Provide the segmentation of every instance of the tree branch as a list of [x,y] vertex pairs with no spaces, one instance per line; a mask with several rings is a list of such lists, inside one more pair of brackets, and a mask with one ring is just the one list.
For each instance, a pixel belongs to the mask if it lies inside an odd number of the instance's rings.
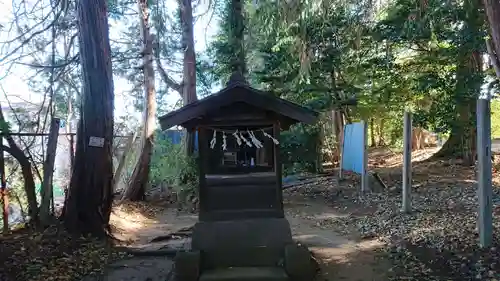
[[158,46],[157,42],[154,42],[154,46],[153,51],[155,59],[156,64],[163,81],[167,84],[168,87],[176,91],[181,95],[182,95],[182,84],[179,83],[172,79],[167,73],[163,67],[161,61],[158,50]]
[[491,40],[490,39],[486,39],[486,45],[490,60],[495,71],[497,78],[500,78],[500,65],[499,58],[495,52],[495,49]]
[[73,63],[77,63],[79,60],[79,54],[77,54],[68,61],[65,62],[61,64],[53,65],[46,65],[34,64],[19,62],[15,62],[15,64],[17,64],[30,67],[37,68],[49,69],[62,68],[67,66]]
[[[0,59],[0,62],[6,61],[9,57],[18,51],[25,45],[29,43],[35,37],[50,29],[52,26],[56,24],[61,14],[61,12],[57,12],[56,16],[51,22],[51,23],[42,29],[32,33],[32,34],[25,39],[17,46]],[[47,16],[48,17],[44,18],[42,22],[43,22],[49,17]]]

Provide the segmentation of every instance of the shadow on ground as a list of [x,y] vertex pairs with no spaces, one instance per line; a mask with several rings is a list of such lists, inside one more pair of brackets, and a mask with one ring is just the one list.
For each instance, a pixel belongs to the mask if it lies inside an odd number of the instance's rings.
[[193,225],[197,219],[197,215],[192,213],[180,211],[173,208],[168,208],[158,204],[149,206],[148,203],[132,203],[128,202],[125,204],[115,206],[111,215],[111,223],[114,235],[118,239],[130,244],[142,245],[147,244],[157,237],[165,235]]
[[[359,194],[359,176],[347,174],[345,180],[340,182],[334,177],[312,184],[295,189],[287,190],[288,198],[304,198],[329,206],[335,215],[323,211],[309,217],[318,227],[339,233],[360,243],[366,240],[376,239],[384,243],[375,250],[363,250],[346,254],[346,262],[335,260],[330,266],[333,275],[337,271],[363,264],[366,254],[376,257],[377,262],[388,268],[388,279],[364,279],[374,280],[500,280],[500,254],[498,237],[494,238],[493,246],[487,250],[478,248],[477,219],[477,190],[474,167],[463,166],[458,160],[441,161],[443,160],[413,162],[412,200],[413,210],[411,214],[401,214],[401,179],[402,169],[399,161],[400,155],[384,152],[375,157],[370,155],[371,171],[376,171],[388,187],[365,194]],[[500,230],[499,208],[500,196],[500,189],[494,185],[493,195],[494,209],[493,223],[495,236]],[[338,280],[357,280],[342,277]],[[419,157],[426,154],[420,152]],[[499,182],[498,177],[494,182]]]
[[329,250],[318,251],[313,249],[320,263],[321,273],[319,280],[332,281],[372,281],[391,280],[392,273],[389,271],[391,267],[381,248],[377,247],[370,248],[368,249],[359,249],[353,252],[345,253],[342,259],[334,259],[328,258],[328,254],[324,254]]
[[74,237],[67,233],[61,225],[55,225],[40,231],[29,228],[21,229],[5,235],[0,235],[0,281],[40,281],[44,280],[73,281],[90,274],[100,274],[106,265],[124,257],[124,254],[114,250],[108,243],[87,237]]
[[118,261],[108,266],[106,270],[106,274],[103,276],[88,276],[80,280],[83,281],[125,281],[129,280],[140,281],[167,281],[172,280],[173,270],[172,272],[173,264],[173,260],[163,257],[141,257],[139,258],[131,258]]

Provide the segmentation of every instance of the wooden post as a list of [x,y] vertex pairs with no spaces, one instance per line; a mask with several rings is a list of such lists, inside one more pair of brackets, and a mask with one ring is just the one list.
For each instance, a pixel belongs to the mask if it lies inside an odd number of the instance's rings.
[[137,137],[137,132],[135,132],[128,137],[128,140],[124,150],[120,159],[120,161],[114,175],[113,180],[113,191],[116,191],[117,186],[120,181],[123,169],[125,166],[126,160],[128,153],[132,150],[134,142]]
[[54,165],[57,147],[57,142],[59,134],[60,119],[54,117],[51,122],[47,146],[47,153],[45,161],[43,167],[43,179],[41,191],[41,196],[42,198],[40,208],[40,220],[43,225],[47,225],[51,222],[49,220],[51,216],[50,211],[50,207],[51,199],[53,196],[53,189],[52,185]]
[[492,177],[491,154],[491,117],[490,100],[488,96],[487,98],[479,98],[477,101],[477,153],[479,170],[477,174],[478,186],[478,198],[479,202],[478,217],[479,241],[481,247],[489,247],[492,242],[493,225],[492,222]]
[[[276,207],[279,207],[281,212],[284,212],[283,205],[283,201],[282,180],[282,166],[280,158],[280,145],[278,144],[275,145],[274,142],[270,142],[274,145],[274,164],[277,181],[278,191],[277,189],[278,195],[278,200],[280,205]],[[277,122],[273,124],[273,134],[272,136],[279,141],[281,128],[279,122]]]
[[206,190],[206,185],[207,161],[208,160],[207,155],[209,149],[208,142],[208,138],[209,140],[207,129],[203,128],[198,128],[198,163],[199,183],[198,187],[199,203],[199,220],[203,221],[207,218],[206,199],[207,201]]
[[[0,154],[0,166],[1,188],[0,192],[2,204],[3,216],[2,215],[3,221],[3,233],[7,233],[9,230],[9,202],[6,187],[5,165],[4,153],[3,149]],[[3,137],[0,137],[0,146],[3,146]]]
[[403,159],[402,186],[402,207],[401,211],[407,213],[411,212],[411,203],[412,169],[411,165],[412,143],[412,117],[410,112],[406,111],[404,114],[404,130],[403,134],[404,138],[403,143]]

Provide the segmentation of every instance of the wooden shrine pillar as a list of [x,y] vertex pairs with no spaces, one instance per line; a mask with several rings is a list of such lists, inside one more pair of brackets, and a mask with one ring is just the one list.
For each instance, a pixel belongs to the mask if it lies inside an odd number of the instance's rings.
[[[280,208],[282,212],[283,210],[283,204],[282,183],[282,166],[280,158],[280,146],[279,144],[275,145],[272,141],[273,146],[274,166],[274,170],[276,175],[278,200],[281,204]],[[280,132],[281,130],[279,121],[278,121],[273,124],[273,130],[272,135],[275,139],[279,140],[280,136]]]
[[210,149],[208,145],[208,133],[207,129],[198,127],[198,166],[199,172],[198,170],[199,178],[198,190],[199,202],[199,215],[201,219],[207,210],[206,209],[207,195],[206,192],[206,177],[208,165],[208,157],[209,153],[208,149]]

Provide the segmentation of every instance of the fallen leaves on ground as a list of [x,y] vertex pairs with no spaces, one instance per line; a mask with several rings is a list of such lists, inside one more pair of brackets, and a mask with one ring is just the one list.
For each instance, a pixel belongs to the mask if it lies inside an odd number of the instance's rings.
[[357,190],[359,183],[357,177],[348,175],[346,180],[339,182],[332,178],[287,191],[288,197],[298,195],[325,201],[345,215],[320,219],[312,217],[318,227],[335,230],[340,233],[361,239],[379,238],[387,244],[383,254],[392,264],[391,272],[395,280],[500,280],[500,240],[494,235],[500,231],[500,219],[497,214],[500,213],[500,190],[495,187],[493,196],[494,208],[493,222],[494,226],[493,246],[482,250],[478,245],[477,214],[478,203],[474,168],[462,166],[457,161],[428,161],[414,164],[412,198],[413,213],[409,214],[401,213],[401,167],[378,167],[377,171],[389,188],[385,190],[362,195]]
[[[176,218],[173,216],[166,218],[166,214],[175,213],[172,209],[167,208],[168,204],[167,202],[156,202],[156,204],[148,202],[130,202],[126,201],[121,203],[116,203],[113,208],[110,218],[110,226],[115,237],[120,240],[122,245],[129,245],[133,243],[140,242],[144,243],[157,236],[163,234],[162,229],[172,222]],[[153,234],[149,235],[147,234],[152,232],[155,232]],[[159,230],[160,234],[156,234]],[[152,235],[154,237],[147,237]]]
[[163,201],[155,205],[148,202],[136,202],[124,201],[126,202],[115,203],[113,207],[113,212],[117,213],[119,212],[128,214],[130,216],[135,215],[147,218],[152,219],[156,218],[158,214],[164,211],[165,207],[160,203],[164,203]]
[[55,226],[49,228],[42,232],[35,231],[27,228],[18,230],[11,234],[4,235],[0,235],[0,280],[4,281],[36,281],[40,280],[49,281],[76,281],[81,279],[85,275],[101,273],[106,265],[113,261],[124,257],[126,254],[114,251],[108,243],[88,237],[83,237],[73,238],[60,227]]

